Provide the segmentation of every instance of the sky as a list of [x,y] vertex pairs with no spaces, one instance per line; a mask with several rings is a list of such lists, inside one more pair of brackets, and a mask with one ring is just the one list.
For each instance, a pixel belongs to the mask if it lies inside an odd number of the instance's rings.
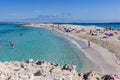
[[21,21],[26,22],[26,21],[30,22],[34,21],[32,22],[81,22],[79,23],[88,22],[86,23],[93,22],[120,22],[120,0],[0,0],[0,22],[15,22],[13,21],[17,22]]

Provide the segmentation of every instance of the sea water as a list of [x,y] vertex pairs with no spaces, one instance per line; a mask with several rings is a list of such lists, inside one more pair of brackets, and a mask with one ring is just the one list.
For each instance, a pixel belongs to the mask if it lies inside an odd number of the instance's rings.
[[[1,44],[2,48],[0,48],[0,61],[25,61],[29,59],[30,58],[37,60],[45,60],[57,63],[61,65],[68,64],[72,65],[76,65],[78,71],[82,71],[86,64],[90,66],[87,67],[89,67],[93,64],[90,64],[88,59],[85,56],[80,50],[77,46],[74,45],[68,40],[64,37],[56,35],[56,34],[49,30],[42,28],[29,27],[25,27],[19,26],[18,28],[18,24],[0,24],[0,46]],[[10,41],[13,41],[14,43],[14,50],[10,45]]]
[[[107,28],[111,28],[120,29],[120,23],[67,23],[69,24],[76,25],[89,26],[95,26]],[[59,24],[67,24],[65,23],[56,23]]]

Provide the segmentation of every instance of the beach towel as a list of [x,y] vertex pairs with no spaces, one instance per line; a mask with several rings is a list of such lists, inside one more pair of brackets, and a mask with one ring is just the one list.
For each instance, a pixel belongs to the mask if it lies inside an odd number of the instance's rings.
[[108,36],[111,34],[107,33],[103,33]]
[[106,38],[110,37],[110,34],[108,33],[104,33],[104,35]]
[[120,78],[114,78],[111,80],[120,80]]
[[118,32],[114,32],[114,34],[118,34]]

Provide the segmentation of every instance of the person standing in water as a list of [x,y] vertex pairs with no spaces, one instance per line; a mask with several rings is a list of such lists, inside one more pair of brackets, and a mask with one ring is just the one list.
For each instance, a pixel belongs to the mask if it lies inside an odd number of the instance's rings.
[[10,45],[13,49],[14,47],[14,42],[12,41],[10,41]]
[[88,47],[90,47],[90,41],[88,41]]
[[22,36],[22,33],[20,33],[20,36]]

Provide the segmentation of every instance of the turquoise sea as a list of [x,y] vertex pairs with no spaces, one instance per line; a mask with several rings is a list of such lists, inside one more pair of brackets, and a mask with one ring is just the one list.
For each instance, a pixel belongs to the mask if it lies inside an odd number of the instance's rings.
[[[0,48],[0,61],[16,61],[14,60],[21,61],[25,61],[29,59],[30,58],[37,60],[37,59],[42,60],[46,60],[54,62],[59,64],[62,65],[66,64],[77,65],[77,70],[80,71],[81,71],[82,68],[85,67],[86,64],[89,64],[89,61],[85,56],[80,50],[79,48],[78,48],[69,41],[64,37],[57,35],[53,32],[49,30],[41,28],[25,27],[21,27],[23,26],[17,27],[20,25],[16,24],[0,24],[0,46],[1,44],[2,48]],[[16,48],[12,49],[9,42],[12,40],[14,43]],[[19,35],[22,34],[22,36]]]

